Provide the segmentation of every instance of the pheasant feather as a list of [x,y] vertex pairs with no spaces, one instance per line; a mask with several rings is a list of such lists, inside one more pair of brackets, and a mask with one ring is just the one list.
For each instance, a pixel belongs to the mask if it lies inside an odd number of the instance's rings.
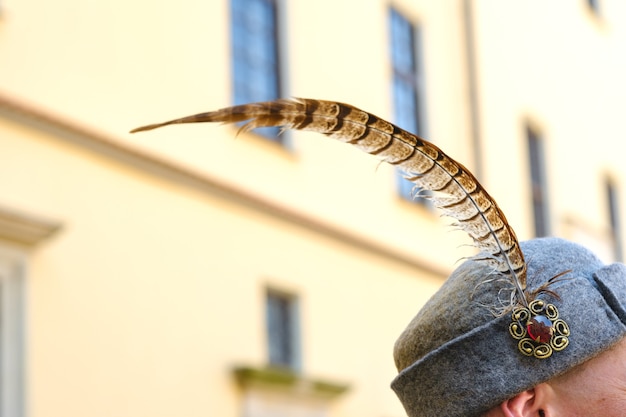
[[347,104],[311,99],[299,99],[289,100],[282,99],[273,101],[240,105],[136,128],[131,133],[149,130],[172,124],[207,122],[231,123],[248,122],[242,126],[241,131],[264,127],[279,127],[318,132],[352,145],[400,169],[408,180],[421,189],[431,191],[427,197],[446,215],[456,219],[456,226],[467,232],[482,255],[480,259],[491,264],[512,286],[511,304],[528,304],[526,290],[526,263],[516,236],[500,208],[469,170],[448,156],[433,144],[374,115]]

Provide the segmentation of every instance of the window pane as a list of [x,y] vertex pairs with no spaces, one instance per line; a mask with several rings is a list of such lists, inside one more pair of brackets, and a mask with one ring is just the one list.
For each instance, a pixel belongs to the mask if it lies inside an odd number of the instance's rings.
[[417,115],[417,101],[412,87],[402,80],[396,77],[393,82],[394,107],[395,119],[395,123],[400,127],[413,133],[418,132]]
[[0,416],[24,416],[24,377],[25,373],[24,362],[24,329],[25,325],[23,313],[24,309],[24,266],[20,257],[0,248]]
[[[398,126],[415,134],[420,134],[419,122],[420,118],[418,100],[421,94],[419,81],[417,49],[415,44],[416,38],[416,29],[408,20],[394,9],[390,9],[389,21],[390,27],[390,42],[391,60],[393,73],[392,88],[394,111],[394,121]],[[398,171],[398,190],[401,196],[414,202],[414,195],[420,191],[414,189],[414,184],[404,179]]]
[[394,63],[394,68],[402,73],[411,74],[415,72],[414,37],[414,29],[410,22],[400,15],[399,13],[392,9],[391,12],[391,27],[392,59]]
[[606,182],[607,202],[609,213],[609,220],[613,242],[614,256],[614,261],[621,262],[623,261],[623,247],[621,231],[621,222],[617,191],[615,186],[612,181],[608,180]]
[[297,310],[295,297],[281,293],[272,291],[268,291],[267,296],[266,312],[267,318],[267,334],[269,358],[269,364],[276,366],[285,366],[293,369],[297,368],[298,357],[297,328],[298,323],[297,318]]
[[536,237],[548,236],[549,232],[548,214],[547,197],[543,145],[542,141],[538,134],[530,128],[527,128],[527,135],[531,181],[531,197],[534,217],[535,233]]
[[[231,29],[233,65],[233,95],[235,104],[272,100],[280,97],[278,39],[277,12],[275,0],[231,0]],[[254,132],[271,139],[278,140],[279,128],[260,128]]]

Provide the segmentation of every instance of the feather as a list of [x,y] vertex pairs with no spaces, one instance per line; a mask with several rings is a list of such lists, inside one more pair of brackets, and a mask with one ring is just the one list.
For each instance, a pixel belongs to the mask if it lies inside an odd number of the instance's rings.
[[239,131],[246,131],[261,127],[279,127],[318,132],[354,146],[400,169],[407,179],[423,190],[432,191],[427,196],[445,215],[456,219],[455,225],[467,233],[481,253],[477,259],[491,264],[499,274],[511,283],[511,308],[518,304],[528,305],[526,289],[526,263],[516,236],[500,208],[469,170],[448,156],[435,145],[380,118],[350,105],[336,102],[310,99],[299,99],[289,100],[281,99],[273,101],[240,105],[136,128],[131,133],[149,130],[172,124],[206,122],[238,123],[246,122]]

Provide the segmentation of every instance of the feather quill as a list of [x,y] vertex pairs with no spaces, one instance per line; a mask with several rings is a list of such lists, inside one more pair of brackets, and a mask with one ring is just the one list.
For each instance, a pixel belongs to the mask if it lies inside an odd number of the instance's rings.
[[421,189],[433,191],[426,196],[447,216],[454,218],[458,227],[469,235],[480,252],[479,259],[492,265],[499,274],[512,284],[511,308],[518,304],[528,305],[526,286],[526,263],[517,238],[501,209],[469,170],[446,154],[433,144],[374,115],[347,104],[337,102],[300,98],[291,100],[281,99],[272,101],[239,105],[136,128],[131,133],[145,131],[173,124],[207,122],[237,123],[246,122],[239,131],[247,131],[261,127],[278,127],[318,132],[354,146],[400,169],[408,180]]

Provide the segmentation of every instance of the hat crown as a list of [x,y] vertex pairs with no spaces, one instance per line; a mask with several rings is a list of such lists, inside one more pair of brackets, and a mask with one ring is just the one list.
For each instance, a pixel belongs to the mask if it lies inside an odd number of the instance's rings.
[[[593,253],[581,246],[561,239],[543,238],[520,243],[528,264],[528,287],[530,291],[536,290],[553,277],[567,270],[572,270],[561,280],[549,288],[558,294],[560,300],[548,293],[537,296],[557,306],[561,315],[571,328],[570,345],[546,359],[523,356],[518,350],[517,343],[508,332],[512,314],[496,317],[484,306],[497,296],[498,289],[484,284],[484,280],[494,278],[493,270],[484,263],[469,260],[463,263],[421,309],[396,342],[394,350],[395,363],[400,373],[392,385],[410,417],[449,416],[467,417],[479,414],[520,392],[566,371],[606,349],[626,335],[626,311],[621,303],[626,303],[626,269],[621,263],[606,267]],[[595,324],[589,327],[590,320]]]

